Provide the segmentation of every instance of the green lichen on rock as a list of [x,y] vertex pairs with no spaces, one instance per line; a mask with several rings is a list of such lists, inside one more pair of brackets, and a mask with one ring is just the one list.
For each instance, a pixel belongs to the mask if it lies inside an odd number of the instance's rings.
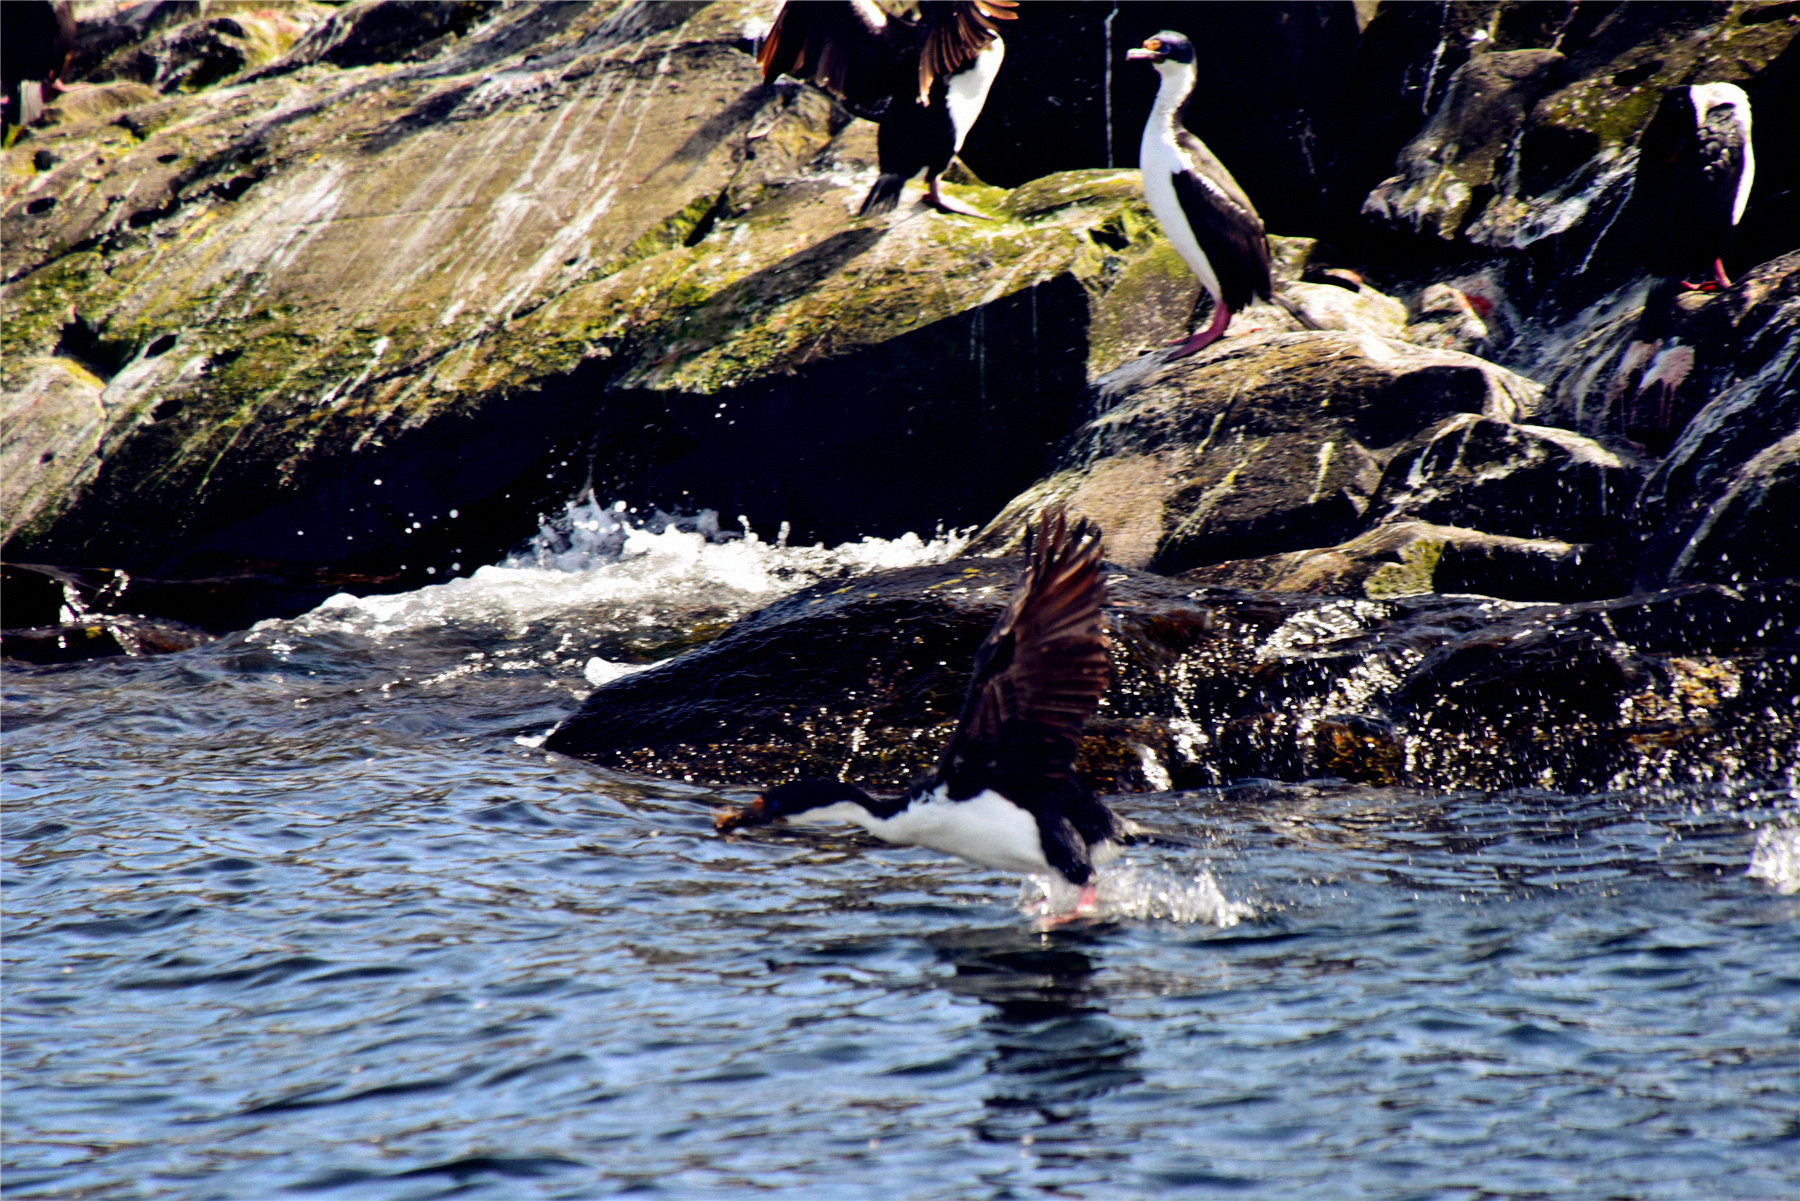
[[1427,594],[1435,591],[1434,577],[1437,566],[1444,552],[1445,543],[1420,537],[1398,550],[1399,561],[1385,564],[1371,571],[1364,583],[1364,593],[1368,598],[1377,600]]
[[1647,26],[1645,39],[1623,47],[1614,59],[1591,68],[1580,78],[1540,101],[1533,123],[1590,134],[1601,148],[1632,145],[1656,110],[1665,89],[1690,82],[1742,82],[1760,72],[1795,39],[1790,21],[1766,19],[1767,4],[1739,0],[1731,5],[1687,6],[1666,10],[1668,18]]

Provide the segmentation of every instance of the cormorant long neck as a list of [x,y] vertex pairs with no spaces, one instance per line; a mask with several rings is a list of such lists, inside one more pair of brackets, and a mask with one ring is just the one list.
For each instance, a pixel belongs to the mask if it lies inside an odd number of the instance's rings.
[[1180,117],[1183,106],[1195,87],[1197,72],[1193,63],[1182,63],[1166,60],[1155,65],[1161,80],[1150,123],[1150,128],[1180,128]]

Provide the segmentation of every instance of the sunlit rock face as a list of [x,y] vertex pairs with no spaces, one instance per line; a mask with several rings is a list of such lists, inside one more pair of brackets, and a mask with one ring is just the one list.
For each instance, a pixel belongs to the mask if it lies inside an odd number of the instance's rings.
[[1088,380],[1151,347],[1189,314],[1195,285],[1145,212],[1132,171],[1042,177],[1010,193],[971,184],[964,194],[996,219],[943,218],[907,204],[892,222],[853,218],[874,166],[871,130],[810,88],[763,85],[744,37],[762,11],[753,5],[479,6],[370,4],[296,12],[288,50],[182,74],[171,66],[180,47],[250,37],[234,20],[156,26],[106,60],[168,90],[128,111],[36,130],[7,156],[5,221],[9,352],[74,359],[99,378],[103,449],[5,515],[9,557],[118,568],[163,579],[235,579],[262,599],[196,616],[214,625],[305,607],[338,588],[399,590],[497,558],[584,484],[652,506],[718,508],[810,540],[979,523],[1047,467],[1050,448],[1082,417]]
[[1116,561],[1169,575],[1210,563],[1335,544],[1361,532],[1391,459],[1427,431],[1458,415],[1485,417],[1504,426],[1536,408],[1541,392],[1533,383],[1471,355],[1423,348],[1364,334],[1264,332],[1229,338],[1213,353],[1168,365],[1152,358],[1108,376],[1098,394],[1109,407],[1072,437],[1056,472],[1015,500],[975,539],[976,550],[1013,547],[1033,514],[1056,504],[1093,517],[1108,532],[1108,549]]

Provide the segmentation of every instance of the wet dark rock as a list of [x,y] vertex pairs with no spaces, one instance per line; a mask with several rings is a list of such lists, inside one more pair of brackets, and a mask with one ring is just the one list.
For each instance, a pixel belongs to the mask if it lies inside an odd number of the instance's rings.
[[1467,61],[1452,73],[1444,98],[1430,122],[1400,153],[1397,164],[1399,174],[1383,182],[1365,201],[1364,214],[1448,241],[1456,237],[1470,218],[1492,196],[1507,165],[1505,156],[1533,104],[1564,57],[1552,49],[1487,52]]
[[1623,534],[1647,467],[1628,449],[1611,447],[1572,431],[1546,426],[1524,425],[1467,413],[1447,420],[1391,459],[1367,511],[1372,522],[1418,521],[1465,527],[1516,538],[1591,542]]
[[1704,586],[1562,608],[1518,613],[1431,650],[1392,697],[1393,712],[1411,729],[1428,728],[1441,735],[1410,746],[1412,768],[1425,776],[1460,770],[1477,787],[1530,781],[1565,792],[1705,779],[1778,778],[1800,758],[1800,734],[1792,710],[1800,701],[1800,588],[1792,583],[1763,583],[1740,589]]
[[1546,416],[1554,423],[1597,436],[1628,439],[1655,456],[1668,453],[1696,413],[1716,398],[1733,391],[1745,397],[1739,403],[1780,405],[1793,390],[1795,344],[1800,343],[1800,251],[1758,265],[1724,292],[1710,293],[1641,285],[1598,305],[1583,318],[1547,338],[1527,371],[1549,383]]
[[166,619],[146,618],[124,615],[100,615],[86,620],[41,627],[0,629],[0,660],[37,665],[69,663],[116,656],[146,656],[186,651],[213,641],[214,635],[187,624]]
[[1451,77],[1483,43],[1473,38],[1479,16],[1467,5],[1379,5],[1345,62],[1345,85],[1326,120],[1324,189],[1331,226],[1326,233],[1336,239],[1357,233],[1366,196],[1394,172],[1397,156],[1437,108]]
[[[1739,589],[1703,586],[1587,604],[1522,606],[1479,598],[1432,595],[1375,602],[1200,587],[1124,570],[1109,577],[1115,681],[1084,741],[1081,768],[1103,792],[1197,786],[1250,776],[1295,780],[1333,775],[1365,782],[1439,788],[1536,786],[1570,792],[1720,778],[1779,777],[1800,752],[1800,584],[1770,583]],[[721,784],[762,786],[797,774],[838,776],[893,790],[933,765],[959,708],[974,651],[1016,578],[1017,562],[986,560],[917,568],[808,589],[753,615],[704,648],[601,687],[549,737],[546,747],[603,764]]]
[[468,30],[474,23],[493,15],[493,5],[468,0],[352,0],[309,31],[289,56],[289,65],[322,62],[348,67],[424,59],[446,39]]
[[1464,528],[1401,520],[1377,526],[1341,545],[1219,563],[1182,572],[1181,579],[1204,585],[1268,591],[1378,599],[1436,593],[1471,594],[1522,601],[1566,601],[1616,595],[1624,581],[1611,548],[1569,543],[1552,539],[1507,537]]
[[[1745,82],[1777,60],[1795,38],[1790,22],[1756,20],[1750,9],[1721,1],[1655,8],[1566,4],[1508,6],[1492,36],[1473,13],[1410,13],[1415,49],[1433,21],[1444,36],[1434,75],[1454,71],[1441,93],[1426,97],[1433,118],[1400,162],[1415,186],[1371,201],[1430,237],[1465,239],[1468,245],[1508,251],[1528,250],[1555,274],[1579,264],[1582,255],[1567,256],[1567,247],[1589,245],[1617,216],[1628,190],[1635,146],[1669,86],[1698,81]],[[1769,116],[1784,124],[1796,115],[1777,111]]]
[[117,655],[141,656],[185,650],[211,641],[215,635],[184,623],[117,612],[133,581],[122,572],[70,571],[38,565],[3,563],[0,567],[4,587],[6,628],[0,630],[0,658],[34,664],[64,663]]
[[1770,369],[1779,371],[1780,385],[1771,389],[1754,377],[1724,390],[1688,423],[1679,442],[1646,482],[1635,520],[1639,559],[1637,577],[1641,587],[1704,581],[1734,582],[1800,576],[1800,394],[1800,340],[1794,340],[1771,361]]
[[1093,518],[1107,531],[1109,552],[1120,563],[1171,574],[1209,563],[1332,545],[1358,534],[1387,462],[1410,440],[1452,414],[1485,415],[1508,422],[1537,403],[1536,386],[1481,359],[1362,335],[1333,333],[1253,334],[1229,339],[1205,355],[1165,366],[1156,355],[1113,373],[1100,386],[1101,403],[1112,403],[1070,441],[1057,472],[1017,498],[977,537],[973,549],[990,552],[1013,546],[1033,513],[1056,503]]
[[[229,574],[164,579],[113,568],[7,563],[0,581],[4,594],[4,618],[9,625],[24,628],[93,620],[171,620],[159,616],[170,613],[205,614],[204,622],[174,622],[216,634],[247,628],[269,611],[305,612],[336,594],[395,590],[393,579],[358,573],[348,565],[303,576],[275,571],[236,570]],[[411,586],[423,587],[431,577],[421,574]]]

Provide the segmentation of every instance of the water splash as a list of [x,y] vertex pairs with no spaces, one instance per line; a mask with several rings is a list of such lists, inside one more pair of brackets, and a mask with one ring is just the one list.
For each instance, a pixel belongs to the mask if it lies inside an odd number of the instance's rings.
[[937,532],[930,540],[910,532],[893,539],[869,538],[836,546],[788,546],[785,526],[773,542],[764,540],[740,519],[741,529],[725,528],[712,509],[690,515],[640,514],[622,502],[607,504],[583,497],[549,520],[523,549],[468,576],[406,593],[357,597],[340,593],[291,623],[262,623],[307,635],[347,633],[370,637],[398,637],[451,625],[500,628],[512,637],[523,637],[534,623],[566,622],[574,615],[587,624],[654,624],[652,610],[713,611],[728,620],[821,580],[852,577],[892,568],[941,562],[956,556],[967,543],[967,531]]
[[[1251,904],[1229,899],[1214,876],[1204,868],[1188,877],[1164,868],[1126,863],[1103,868],[1094,875],[1095,901],[1093,912],[1083,916],[1090,921],[1131,920],[1156,920],[1188,925],[1210,925],[1224,930],[1256,915]],[[1032,876],[1023,881],[1018,907],[1022,912],[1040,919],[1073,911],[1081,890],[1058,877]]]
[[1769,825],[1759,830],[1746,875],[1766,882],[1782,895],[1793,895],[1800,892],[1800,826],[1784,825]]

